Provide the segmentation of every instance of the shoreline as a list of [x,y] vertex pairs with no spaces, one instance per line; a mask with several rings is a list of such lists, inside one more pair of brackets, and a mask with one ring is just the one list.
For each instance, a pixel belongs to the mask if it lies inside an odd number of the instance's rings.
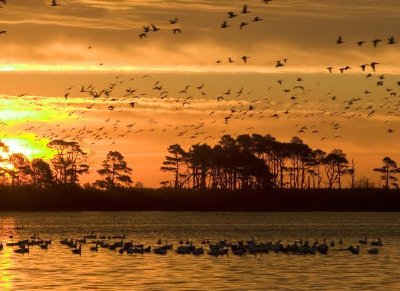
[[188,190],[135,188],[104,191],[76,187],[70,188],[55,188],[40,190],[29,188],[22,188],[0,187],[0,211],[84,211],[196,211],[263,212],[328,212],[332,211],[339,212],[395,212],[400,211],[400,190],[364,189],[309,189],[305,190],[283,189],[273,189],[266,191],[258,191],[254,190],[248,191],[228,191],[214,190],[198,191]]

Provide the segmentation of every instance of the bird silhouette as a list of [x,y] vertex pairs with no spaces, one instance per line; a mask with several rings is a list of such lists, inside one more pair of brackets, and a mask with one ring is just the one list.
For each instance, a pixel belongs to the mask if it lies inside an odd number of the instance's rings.
[[368,66],[368,64],[367,64],[360,65],[361,68],[364,73],[366,66]]
[[153,32],[157,32],[157,31],[161,30],[161,29],[157,27],[153,24],[151,24],[152,30]]
[[243,5],[243,8],[241,12],[242,13],[247,14],[245,13],[250,13],[249,9],[248,11],[248,7],[245,3],[245,5]]
[[375,72],[376,68],[376,65],[380,64],[376,62],[371,62],[371,64],[370,65],[374,72]]
[[243,27],[248,25],[250,23],[245,22],[241,22],[240,27],[241,30]]
[[178,18],[173,18],[175,19],[171,19],[169,20],[170,24],[174,24],[178,23]]
[[393,36],[392,36],[388,38],[388,44],[392,45],[390,44],[396,44],[397,43],[394,38]]
[[226,22],[228,21],[224,21],[221,25],[220,28],[226,28],[230,25]]
[[366,41],[365,41],[358,41],[357,43],[360,48],[365,42],[366,44]]
[[233,18],[237,16],[237,14],[234,14],[236,13],[230,11],[229,13],[228,11],[228,18]]
[[377,47],[377,45],[383,40],[379,39],[374,39],[373,41],[372,39],[373,47]]
[[335,68],[331,67],[327,67],[326,69],[330,72],[328,73],[332,73],[332,70]]
[[57,3],[57,0],[52,0],[52,2],[51,6],[55,7],[56,6],[60,5],[61,4]]
[[241,58],[245,64],[246,62],[247,64],[247,60],[250,58],[247,56],[242,56]]
[[282,60],[277,60],[276,63],[275,67],[277,68],[282,67],[285,65],[280,61]]
[[342,36],[338,36],[338,38],[336,42],[336,44],[341,44],[345,43],[345,40],[344,42]]

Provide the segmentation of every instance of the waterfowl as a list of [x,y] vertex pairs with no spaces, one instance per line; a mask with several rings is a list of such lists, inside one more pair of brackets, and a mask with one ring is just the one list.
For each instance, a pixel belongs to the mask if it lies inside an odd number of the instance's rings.
[[81,255],[81,245],[79,245],[79,248],[76,248],[73,250],[72,251],[73,254],[77,254]]

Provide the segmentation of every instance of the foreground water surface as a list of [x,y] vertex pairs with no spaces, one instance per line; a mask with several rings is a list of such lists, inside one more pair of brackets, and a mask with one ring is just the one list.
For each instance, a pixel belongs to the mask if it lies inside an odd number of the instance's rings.
[[[203,212],[85,212],[63,213],[0,213],[0,233],[4,248],[0,252],[0,290],[47,290],[181,290],[311,290],[400,290],[400,213],[257,213]],[[156,247],[158,239],[166,240],[176,248],[181,240],[190,240],[198,247],[206,238],[213,242],[223,240],[233,241],[253,239],[258,242],[264,242],[281,240],[285,244],[301,239],[337,241],[342,238],[344,247],[358,244],[358,240],[366,237],[371,240],[380,237],[384,243],[377,255],[368,254],[369,246],[362,245],[359,256],[340,250],[338,245],[330,249],[327,255],[303,255],[274,253],[237,256],[232,254],[216,257],[206,254],[198,256],[177,254],[172,250],[164,256],[153,253],[128,255],[102,248],[97,252],[90,252],[91,243],[83,244],[81,256],[72,253],[71,248],[61,244],[60,240],[67,238],[79,239],[92,232],[100,236],[126,235],[126,240]],[[13,251],[19,247],[6,246],[7,243],[35,236],[53,240],[47,251],[32,245],[28,254],[18,254]],[[110,239],[111,243],[120,239]],[[23,229],[15,228],[23,225]]]

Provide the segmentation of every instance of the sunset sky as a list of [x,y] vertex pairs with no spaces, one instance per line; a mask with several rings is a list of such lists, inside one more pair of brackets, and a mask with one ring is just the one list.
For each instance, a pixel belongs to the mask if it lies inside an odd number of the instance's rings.
[[[83,180],[93,181],[97,177],[96,170],[109,150],[119,150],[133,169],[133,180],[155,188],[167,176],[159,170],[169,144],[180,143],[186,148],[191,144],[207,142],[212,145],[224,134],[235,135],[245,133],[271,134],[281,141],[289,141],[291,137],[298,136],[311,146],[328,152],[335,148],[341,148],[350,159],[355,159],[358,176],[373,176],[372,168],[379,165],[382,158],[387,155],[400,163],[400,4],[398,0],[323,0],[274,0],[266,4],[262,0],[234,1],[183,0],[177,1],[145,0],[58,0],[59,5],[52,8],[50,0],[9,0],[0,10],[0,38],[0,139],[10,146],[11,151],[21,152],[30,157],[51,157],[45,145],[52,139],[77,140],[89,154],[90,175]],[[161,30],[148,32],[141,38],[144,27],[152,24]],[[339,68],[352,67],[341,75]],[[244,3],[250,13],[241,13]],[[339,35],[345,43],[336,44]],[[375,73],[369,64],[377,63]],[[233,12],[236,16],[228,19],[228,12]],[[368,64],[364,73],[360,65]],[[175,18],[179,19],[174,25],[169,22]],[[284,66],[275,68],[278,60]],[[249,56],[246,64],[241,56]],[[331,75],[326,68],[334,67]],[[221,29],[224,20],[229,25]],[[111,92],[107,97],[103,90]]]

